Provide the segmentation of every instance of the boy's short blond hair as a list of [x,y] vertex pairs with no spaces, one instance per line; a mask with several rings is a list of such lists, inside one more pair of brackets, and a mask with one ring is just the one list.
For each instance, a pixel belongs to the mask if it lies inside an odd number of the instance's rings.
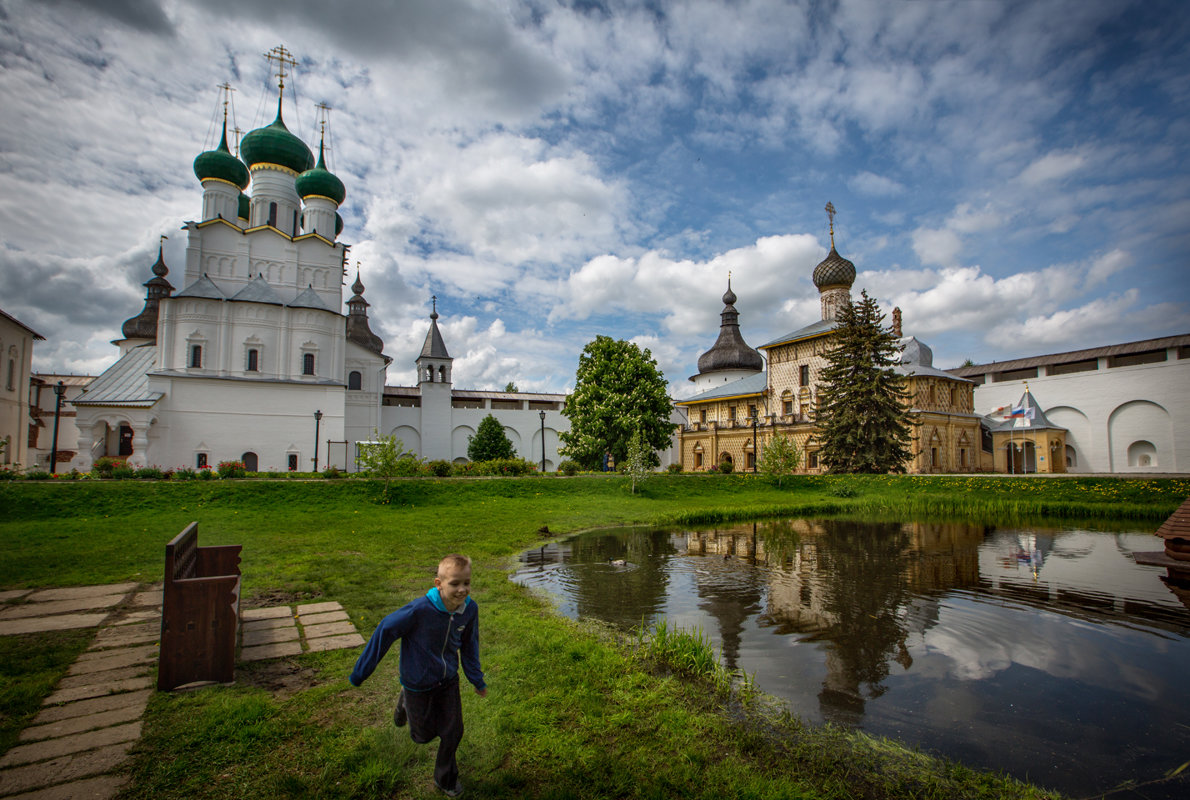
[[445,555],[441,560],[437,569],[437,574],[442,576],[444,569],[451,567],[458,569],[470,569],[472,562],[470,558],[464,555],[456,553]]

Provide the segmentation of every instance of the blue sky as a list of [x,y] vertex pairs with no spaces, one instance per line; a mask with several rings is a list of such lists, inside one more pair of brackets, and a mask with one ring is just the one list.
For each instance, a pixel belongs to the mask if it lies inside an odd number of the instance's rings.
[[858,267],[856,286],[903,312],[905,331],[932,345],[936,366],[945,367],[1190,332],[1190,168],[1190,5],[1162,1],[906,2],[500,2],[496,0],[366,0],[336,4],[291,0],[281,15],[265,0],[0,0],[0,307],[48,337],[35,352],[35,369],[96,374],[113,361],[120,324],[140,310],[160,234],[167,234],[166,259],[180,281],[185,241],[178,228],[202,209],[192,158],[211,146],[219,83],[234,85],[236,122],[245,130],[270,122],[275,94],[263,53],[282,43],[300,59],[285,121],[316,148],[315,103],[331,105],[332,168],[348,186],[343,237],[361,266],[374,327],[394,359],[388,383],[409,384],[435,294],[458,388],[568,389],[583,345],[599,333],[649,346],[678,397],[689,395],[697,357],[714,343],[729,270],[745,338],[753,347],[820,318],[810,273],[829,248],[825,203],[835,204],[837,249]]

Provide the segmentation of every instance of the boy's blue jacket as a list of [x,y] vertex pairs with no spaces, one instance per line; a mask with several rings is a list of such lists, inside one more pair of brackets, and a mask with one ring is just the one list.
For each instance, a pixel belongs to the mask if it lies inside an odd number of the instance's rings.
[[400,682],[403,687],[412,691],[427,691],[457,677],[460,653],[465,676],[476,688],[482,690],[486,686],[478,655],[478,605],[468,597],[461,608],[453,613],[447,611],[435,586],[426,594],[385,617],[376,629],[357,661],[348,681],[354,686],[358,686],[369,677],[396,639],[401,639],[400,662]]

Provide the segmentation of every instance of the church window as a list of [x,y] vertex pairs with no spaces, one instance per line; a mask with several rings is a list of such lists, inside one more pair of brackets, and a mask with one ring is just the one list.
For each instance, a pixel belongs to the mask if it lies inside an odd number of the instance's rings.
[[313,353],[304,353],[302,359],[302,374],[311,376],[315,374],[315,357]]
[[729,418],[732,422],[736,421],[737,417],[737,409],[734,405],[729,408]]
[[960,466],[964,468],[968,467],[968,452],[966,448],[960,448],[959,452],[960,456]]
[[699,410],[699,419],[700,423],[705,424],[707,421],[707,412],[705,408]]
[[756,468],[756,458],[754,452],[746,452],[746,469],[753,470]]
[[246,370],[249,372],[255,372],[259,371],[259,350],[252,348],[247,351],[247,365]]
[[811,469],[817,469],[819,466],[819,458],[817,452],[809,453],[808,460],[808,467]]
[[353,371],[349,373],[348,380],[348,390],[362,390],[362,374],[358,371]]
[[8,391],[13,391],[15,388],[15,359],[9,358],[7,366],[7,372],[6,387]]
[[297,471],[298,465],[298,454],[289,453],[287,459],[288,471],[292,472]]
[[202,345],[192,345],[190,349],[189,367],[194,368],[202,368]]
[[268,226],[276,227],[277,221],[277,203],[271,202],[269,206],[269,212],[267,222]]
[[703,467],[703,454],[700,452],[694,452],[694,468],[699,469]]
[[294,209],[292,217],[292,235],[296,236],[298,233],[298,213],[296,209]]
[[954,407],[956,400],[956,388],[952,386],[949,390],[949,402],[951,407]]
[[931,447],[930,454],[930,462],[929,466],[933,469],[935,469],[939,467],[938,458],[938,451],[937,447]]
[[804,364],[799,366],[799,385],[804,387],[809,385],[809,365]]
[[207,468],[209,466],[208,461],[208,453],[201,452],[197,453],[196,460],[196,467],[199,469]]
[[439,382],[446,382],[446,370],[444,365],[438,366],[438,378]]

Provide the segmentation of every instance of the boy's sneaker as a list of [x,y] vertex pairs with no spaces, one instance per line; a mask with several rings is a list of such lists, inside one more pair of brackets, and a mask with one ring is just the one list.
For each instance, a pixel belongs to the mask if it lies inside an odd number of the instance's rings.
[[404,727],[407,723],[407,712],[404,701],[405,699],[404,691],[402,690],[399,695],[398,700],[393,715],[394,724],[398,727]]
[[461,781],[456,780],[455,786],[451,789],[443,788],[435,779],[434,783],[435,787],[449,797],[459,797],[463,795],[464,791]]

